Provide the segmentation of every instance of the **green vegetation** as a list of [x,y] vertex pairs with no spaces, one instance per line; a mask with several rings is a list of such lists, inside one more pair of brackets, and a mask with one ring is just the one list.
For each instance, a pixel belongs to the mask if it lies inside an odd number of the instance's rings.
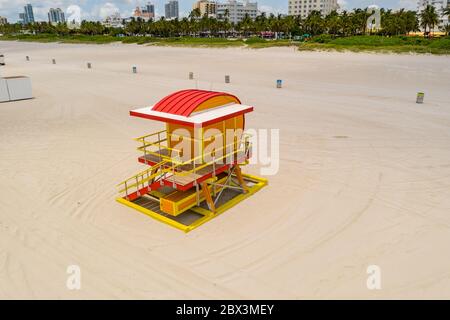
[[182,37],[177,38],[162,38],[152,39],[151,43],[156,45],[175,46],[181,46],[198,47],[196,46],[205,47],[231,47],[242,46],[243,42],[240,40],[229,40],[225,38],[198,38]]
[[106,35],[92,35],[94,36],[86,35],[66,35],[48,34],[42,33],[44,34],[34,34],[36,35],[29,34],[7,35],[0,37],[0,40],[15,40],[33,42],[50,42],[73,43],[86,43],[105,44],[120,41],[120,38]]
[[248,47],[256,49],[274,47],[283,47],[294,46],[298,45],[298,43],[288,39],[268,40],[257,37],[253,37],[244,41],[245,45],[249,46]]
[[[429,6],[419,15],[414,11],[400,10],[396,11],[381,9],[381,28],[368,30],[367,22],[372,13],[367,9],[356,9],[350,12],[344,11],[340,13],[335,11],[324,17],[317,11],[313,11],[304,20],[299,16],[280,16],[261,14],[253,20],[246,16],[241,22],[234,24],[229,21],[228,16],[213,18],[206,16],[201,17],[198,10],[193,10],[188,18],[171,20],[145,21],[138,19],[133,19],[120,28],[107,27],[98,22],[84,21],[76,28],[71,28],[65,24],[52,25],[43,21],[27,25],[17,24],[0,25],[0,40],[10,40],[73,43],[88,43],[105,44],[114,42],[131,43],[145,45],[210,47],[236,47],[263,48],[279,46],[298,46],[300,50],[338,50],[390,52],[406,52],[444,54],[449,54],[448,41],[450,25],[443,26],[442,30],[448,37],[440,39],[430,38],[431,30],[438,24],[439,16],[434,7]],[[425,32],[425,38],[406,36],[419,30],[421,26]],[[449,8],[442,13],[443,16],[450,15]]]
[[438,24],[439,19],[439,15],[438,15],[434,6],[428,5],[422,12],[420,15],[421,25],[424,29],[426,33],[427,30],[429,31],[433,29],[436,24]]
[[53,34],[38,34],[36,35],[26,34],[20,35],[6,35],[0,38],[0,40],[38,42],[42,42],[46,43],[51,42],[89,44],[106,44],[116,42],[121,42],[127,44],[154,45],[165,46],[209,47],[235,47],[246,46],[252,48],[263,48],[281,46],[297,46],[295,42],[288,40],[267,40],[259,38],[250,38],[246,40],[238,39],[216,38],[194,38],[188,37],[166,38],[160,38],[139,36],[117,37],[106,35],[67,35],[61,36]]
[[309,42],[300,44],[299,50],[326,50],[349,51],[358,52],[362,51],[377,52],[411,53],[450,54],[450,37],[435,39],[431,39],[420,37],[409,37],[403,36],[387,37],[372,35],[374,36],[356,36],[341,38],[334,38],[319,36],[314,38]]

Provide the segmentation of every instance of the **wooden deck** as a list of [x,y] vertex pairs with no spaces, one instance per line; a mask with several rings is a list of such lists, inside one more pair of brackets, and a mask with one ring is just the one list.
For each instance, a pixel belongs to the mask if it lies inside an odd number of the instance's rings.
[[182,175],[173,175],[164,179],[166,181],[178,184],[184,186],[185,186],[197,180],[203,176],[201,175],[200,175],[192,173],[191,174],[180,176]]

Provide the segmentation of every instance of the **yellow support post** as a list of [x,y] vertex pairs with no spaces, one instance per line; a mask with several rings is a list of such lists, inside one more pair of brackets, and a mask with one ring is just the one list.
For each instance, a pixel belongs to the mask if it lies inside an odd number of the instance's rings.
[[210,210],[211,211],[215,214],[216,210],[214,202],[211,195],[210,191],[208,187],[207,182],[203,182],[202,185],[202,191],[203,193]]

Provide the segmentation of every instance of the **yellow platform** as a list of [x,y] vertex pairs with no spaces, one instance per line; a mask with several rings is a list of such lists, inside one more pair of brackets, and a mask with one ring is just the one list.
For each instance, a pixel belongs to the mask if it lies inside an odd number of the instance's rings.
[[[205,200],[205,196],[200,191],[198,194],[195,188],[191,189],[183,192],[183,191],[176,190],[171,193],[160,198],[160,210],[164,212],[173,216],[177,216],[190,209],[195,206],[196,206],[197,202],[202,202]],[[227,176],[224,174],[218,178],[210,180],[220,184],[226,183]],[[209,184],[208,188],[211,194],[214,194],[222,189],[222,187],[214,187]]]
[[231,208],[243,200],[251,196],[269,183],[266,179],[246,174],[242,174],[247,188],[246,193],[238,189],[238,185],[223,188],[228,175],[219,175],[215,181],[210,181],[208,188],[213,196],[222,191],[221,197],[216,205],[215,212],[209,210],[204,197],[194,190],[189,193],[180,193],[175,191],[164,193],[157,191],[152,192],[134,201],[129,201],[124,198],[117,198],[118,202],[137,210],[155,219],[185,232],[189,232],[209,221]]

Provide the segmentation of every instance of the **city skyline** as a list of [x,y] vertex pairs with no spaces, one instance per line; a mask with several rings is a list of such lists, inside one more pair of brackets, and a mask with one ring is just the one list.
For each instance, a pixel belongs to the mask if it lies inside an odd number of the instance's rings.
[[[19,21],[18,15],[23,11],[23,7],[28,3],[32,4],[35,18],[36,21],[44,21],[48,20],[47,16],[50,8],[55,7],[60,7],[64,12],[69,5],[78,5],[82,10],[82,19],[91,20],[102,20],[118,10],[123,17],[132,16],[136,5],[143,6],[149,1],[129,0],[44,0],[39,1],[29,0],[10,0],[6,2],[0,2],[0,16],[6,17],[10,23]],[[349,10],[356,8],[363,8],[375,4],[381,7],[396,9],[400,8],[413,9],[417,9],[417,0],[339,0],[340,5]],[[288,14],[288,0],[259,0],[258,3],[259,10],[271,13],[275,13]],[[194,0],[179,0],[179,14],[180,18],[188,16],[193,6]],[[151,1],[155,6],[156,17],[165,16],[165,4],[168,0],[156,0]],[[225,0],[219,2],[226,2]]]

